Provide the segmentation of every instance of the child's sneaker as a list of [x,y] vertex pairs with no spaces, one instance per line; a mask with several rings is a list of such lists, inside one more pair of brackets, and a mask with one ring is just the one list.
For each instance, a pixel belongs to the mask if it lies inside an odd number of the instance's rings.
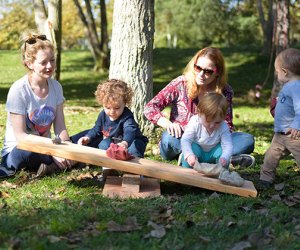
[[239,165],[242,168],[250,167],[254,165],[255,163],[255,158],[251,155],[245,154],[242,154],[238,155],[232,156],[231,161],[232,165],[235,166]]
[[0,178],[4,178],[7,177],[12,176],[17,172],[13,169],[9,169],[0,165]]
[[258,187],[258,189],[262,190],[269,189],[271,187],[272,183],[268,181],[263,180],[259,180]]
[[180,153],[178,159],[178,163],[177,164],[178,166],[182,166],[182,159],[183,155],[184,154]]

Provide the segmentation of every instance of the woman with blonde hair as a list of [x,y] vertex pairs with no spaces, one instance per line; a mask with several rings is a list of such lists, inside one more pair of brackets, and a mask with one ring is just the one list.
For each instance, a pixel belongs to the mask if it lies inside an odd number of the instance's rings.
[[[144,113],[148,120],[157,125],[165,129],[162,136],[159,146],[161,155],[165,160],[172,160],[178,157],[181,152],[181,137],[191,117],[197,113],[197,106],[202,97],[207,93],[212,92],[222,93],[226,97],[228,104],[228,108],[225,120],[232,134],[233,146],[233,157],[230,163],[244,167],[252,166],[255,162],[254,156],[248,155],[254,151],[254,137],[248,133],[240,132],[233,132],[234,126],[233,127],[232,103],[233,91],[230,85],[227,84],[227,74],[223,55],[219,49],[212,47],[207,47],[198,51],[188,63],[182,75],[174,79],[151,100],[144,108]],[[171,108],[170,117],[166,117],[162,112],[168,105]]]
[[75,162],[58,157],[25,151],[17,148],[17,142],[23,138],[28,134],[32,134],[44,137],[52,137],[50,132],[52,124],[55,135],[57,135],[64,141],[70,140],[65,124],[63,108],[64,99],[62,87],[60,83],[52,78],[54,72],[56,67],[54,49],[53,44],[48,40],[46,36],[34,31],[27,31],[21,39],[23,43],[21,47],[22,58],[22,62],[29,72],[12,84],[9,90],[6,103],[7,117],[6,130],[3,148],[1,152],[2,158],[0,170],[0,177],[4,177],[13,175],[20,169],[25,168],[37,171],[38,176],[54,173],[71,167]]

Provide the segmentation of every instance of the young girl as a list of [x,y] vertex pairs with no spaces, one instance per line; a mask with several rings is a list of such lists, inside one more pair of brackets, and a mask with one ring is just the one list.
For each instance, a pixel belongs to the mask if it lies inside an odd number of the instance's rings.
[[[144,154],[148,141],[147,137],[143,136],[136,121],[134,119],[133,113],[126,107],[131,104],[133,93],[130,87],[128,87],[126,83],[120,80],[112,79],[99,84],[95,93],[97,102],[105,108],[100,113],[94,127],[90,130],[82,137],[78,139],[78,144],[85,145],[91,145],[91,142],[99,142],[98,148],[105,150],[108,149],[111,143],[115,143],[129,151],[127,152],[134,156],[142,158]],[[108,170],[103,173],[104,176],[110,174]]]
[[227,168],[229,165],[233,150],[231,134],[228,125],[224,120],[226,115],[228,106],[226,98],[221,94],[214,92],[210,92],[203,96],[197,107],[198,114],[191,117],[191,118],[182,136],[181,143],[182,151],[183,153],[182,166],[191,168],[195,165],[196,161],[208,163],[216,163],[220,162],[222,166]]
[[[207,92],[214,92],[221,93],[226,97],[228,104],[228,108],[225,119],[228,126],[232,133],[233,143],[233,151],[232,164],[244,167],[248,167],[253,165],[255,161],[254,157],[246,154],[252,153],[254,149],[254,137],[248,133],[242,132],[234,132],[232,109],[232,101],[233,91],[231,87],[227,82],[225,62],[222,54],[219,49],[211,47],[207,47],[198,51],[191,59],[187,65],[182,75],[172,81],[162,90],[145,106],[144,111],[145,116],[153,123],[167,130],[163,132],[159,146],[162,158],[166,160],[172,160],[178,157],[182,150],[180,140],[183,133],[190,118],[197,113],[197,104]],[[162,112],[167,106],[171,107],[170,117],[166,117]]]

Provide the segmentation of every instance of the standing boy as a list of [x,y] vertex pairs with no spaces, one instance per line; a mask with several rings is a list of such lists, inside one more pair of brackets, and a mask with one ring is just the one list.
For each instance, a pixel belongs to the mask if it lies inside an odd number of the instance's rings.
[[300,166],[300,86],[300,51],[296,49],[290,48],[283,51],[276,57],[275,64],[275,71],[278,76],[278,81],[284,84],[284,85],[278,95],[277,104],[275,109],[274,134],[270,148],[266,151],[263,164],[261,167],[260,176],[260,188],[269,188],[275,179],[275,172],[281,158],[292,153],[296,161],[298,166]]

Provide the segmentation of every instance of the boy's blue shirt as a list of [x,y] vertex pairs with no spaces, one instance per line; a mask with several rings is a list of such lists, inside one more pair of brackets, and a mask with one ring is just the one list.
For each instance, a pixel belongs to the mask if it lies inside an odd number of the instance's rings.
[[94,127],[88,132],[87,136],[92,140],[103,135],[106,138],[117,138],[121,141],[123,140],[127,142],[129,147],[135,139],[139,138],[148,143],[148,139],[141,133],[138,123],[134,119],[133,113],[126,107],[125,107],[123,112],[121,116],[116,120],[112,122],[106,114],[105,114],[104,110],[101,111],[98,117]]
[[274,132],[287,132],[287,128],[292,128],[300,130],[300,82],[299,80],[293,81],[285,83],[283,87],[279,93],[275,110]]

